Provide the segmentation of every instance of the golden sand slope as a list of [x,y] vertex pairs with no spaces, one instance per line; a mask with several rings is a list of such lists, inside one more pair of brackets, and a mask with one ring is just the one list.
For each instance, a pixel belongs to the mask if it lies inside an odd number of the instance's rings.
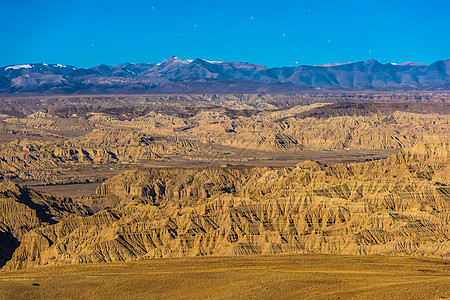
[[258,256],[210,257],[154,260],[122,263],[111,263],[49,267],[11,272],[0,272],[0,298],[5,299],[275,299],[450,299],[450,268],[448,260],[403,257],[310,255],[264,255]]
[[16,269],[45,265],[92,262],[121,261],[160,257],[211,255],[228,255],[302,253],[409,255],[423,256],[450,257],[450,143],[414,146],[384,160],[362,163],[339,164],[331,166],[309,161],[292,168],[243,168],[230,167],[203,169],[144,169],[127,171],[103,183],[90,201],[104,202],[113,207],[89,216],[73,216],[55,224],[34,229],[24,236],[21,244],[5,268]]

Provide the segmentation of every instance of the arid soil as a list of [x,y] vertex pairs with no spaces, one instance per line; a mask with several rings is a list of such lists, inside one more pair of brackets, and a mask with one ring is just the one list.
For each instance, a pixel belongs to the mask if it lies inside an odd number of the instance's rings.
[[354,95],[193,95],[30,97],[0,99],[0,272],[0,298],[149,298],[280,298],[401,298],[448,299],[450,244],[450,98],[446,93],[368,94]]
[[10,272],[0,272],[0,298],[5,299],[171,299],[270,299],[276,298],[293,299],[450,299],[450,266],[448,260],[404,257],[309,255],[261,255],[256,256],[212,257],[150,260],[122,263],[110,263],[49,267]]
[[[450,107],[447,94],[400,94],[373,95],[302,95],[298,96],[266,95],[102,96],[0,98],[0,139],[5,142],[0,145],[0,177],[29,185],[63,184],[93,182],[100,182],[124,170],[139,167],[196,167],[219,166],[225,164],[255,166],[292,166],[305,159],[330,163],[379,159],[416,144],[450,142]],[[367,103],[367,99],[379,101]]]

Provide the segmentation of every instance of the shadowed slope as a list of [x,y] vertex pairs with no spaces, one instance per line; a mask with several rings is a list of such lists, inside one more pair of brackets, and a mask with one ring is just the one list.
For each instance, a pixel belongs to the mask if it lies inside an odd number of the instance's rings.
[[10,182],[0,182],[0,266],[2,266],[11,258],[12,254],[19,245],[23,235],[34,228],[49,224],[54,224],[72,214],[84,215],[88,214],[86,208],[75,204],[69,199],[58,196],[54,196],[32,190]]

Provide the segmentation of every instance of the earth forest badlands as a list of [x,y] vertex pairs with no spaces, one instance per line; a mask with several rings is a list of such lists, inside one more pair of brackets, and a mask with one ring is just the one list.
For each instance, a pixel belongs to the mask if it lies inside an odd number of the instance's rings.
[[0,299],[436,299],[450,299],[450,61],[448,54],[449,5],[446,1],[400,3],[395,1],[242,1],[238,3],[202,1],[91,1],[74,4],[27,1],[0,1],[0,18],[9,28],[0,34]]
[[[273,267],[282,266],[290,277],[297,273],[291,269],[293,261],[302,261],[301,271],[309,256],[318,261],[332,277],[337,272],[336,265],[327,265],[330,260],[344,268],[351,268],[353,256],[377,260],[380,265],[388,261],[405,268],[400,287],[414,290],[415,297],[425,290],[421,286],[408,283],[411,278],[433,285],[433,292],[422,295],[428,297],[448,297],[448,285],[450,178],[450,114],[449,93],[442,91],[377,92],[341,91],[297,94],[255,94],[77,95],[4,95],[0,101],[1,125],[0,170],[3,181],[0,185],[0,253],[2,296],[13,299],[22,292],[39,297],[100,297],[104,290],[86,288],[104,279],[87,279],[86,274],[99,274],[117,268],[115,279],[120,287],[112,297],[128,296],[126,286],[140,285],[139,274],[126,275],[121,273],[131,267],[118,262],[142,262],[134,267],[145,271],[156,258],[167,262],[173,276],[179,276],[177,269],[192,264],[206,267],[205,272],[232,272],[234,263],[242,265],[241,273],[250,281],[237,296],[246,298],[255,276],[254,262]],[[369,297],[392,279],[387,268],[377,283],[349,294],[347,287],[332,295]],[[154,296],[177,298],[185,294],[191,279],[182,277],[172,294],[160,291]],[[83,292],[65,282],[70,279],[50,280],[54,272],[78,278]],[[219,290],[200,295],[196,288],[191,297],[220,295]],[[433,264],[425,268],[431,273],[419,272],[416,262]],[[298,287],[285,294],[296,298],[304,288]],[[54,288],[50,291],[31,285],[35,281]],[[359,270],[346,269],[345,273],[361,272],[363,277],[370,269]],[[157,280],[143,284],[149,289],[141,292],[153,290]],[[285,277],[275,278],[280,286],[286,287]],[[404,293],[394,294],[385,286],[387,294],[402,298]],[[308,297],[331,297],[311,292]],[[218,257],[210,266],[206,257]],[[90,269],[75,269],[71,266],[89,266]],[[199,287],[214,279],[209,276]],[[195,276],[194,270],[182,274]],[[236,257],[235,263],[224,257]],[[406,256],[417,261],[402,260]],[[205,257],[203,261],[192,257]],[[294,260],[287,265],[285,259]]]

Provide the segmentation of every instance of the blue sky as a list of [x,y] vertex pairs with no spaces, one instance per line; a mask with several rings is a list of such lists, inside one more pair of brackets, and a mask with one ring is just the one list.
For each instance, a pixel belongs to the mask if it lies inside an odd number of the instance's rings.
[[101,63],[116,64],[127,62],[159,62],[174,55],[183,58],[202,58],[210,60],[242,61],[266,65],[270,67],[283,66],[308,65],[376,59],[383,63],[413,61],[430,63],[437,60],[450,58],[450,0],[415,1],[377,0],[370,1],[322,0],[296,1],[252,1],[186,1],[152,0],[145,1],[125,0],[94,1],[0,0],[0,18],[2,26],[0,33],[0,65],[40,62],[69,64],[79,67],[91,67]]

